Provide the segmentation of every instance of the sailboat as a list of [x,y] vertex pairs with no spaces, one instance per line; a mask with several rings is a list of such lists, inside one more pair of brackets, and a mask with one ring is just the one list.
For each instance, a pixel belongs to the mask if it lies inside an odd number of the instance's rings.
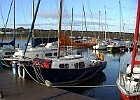
[[[10,15],[12,5],[13,5],[14,13],[14,23],[13,36],[12,40],[8,40],[7,42],[2,39],[0,43],[0,58],[2,63],[2,67],[7,67],[5,68],[10,67],[12,66],[10,66],[11,64],[11,58],[15,52],[16,51],[15,46],[16,39],[15,32],[15,0],[12,0],[9,12]],[[5,27],[4,33],[6,34],[7,27],[6,29],[6,27],[8,22],[9,16],[8,14],[7,20],[5,25],[4,23],[4,29]]]
[[113,38],[115,39],[110,40],[109,44],[107,46],[107,51],[112,52],[123,52],[125,49],[125,41],[121,40],[123,39],[117,38]]
[[[83,37],[83,36],[78,39],[73,40],[69,38],[66,34],[62,33],[61,33],[59,37],[60,39],[60,43],[61,47],[70,46],[77,48],[82,48],[80,47],[84,48],[82,47],[86,48],[90,48],[95,45],[96,45],[96,39],[89,40],[84,38]],[[73,18],[73,8],[72,10],[72,17],[71,32],[71,38],[72,36],[72,32]],[[86,26],[86,24],[85,11],[83,6],[84,17],[85,19],[85,28]],[[86,27],[86,32],[87,32],[87,28]],[[83,35],[83,31],[82,29],[82,33]]]
[[111,40],[110,41],[108,46],[107,47],[107,51],[112,52],[124,52],[126,47],[125,45],[125,41],[121,38],[122,36],[121,28],[122,20],[122,14],[121,7],[121,3],[119,0],[119,4],[120,8],[119,6],[120,10],[120,29],[119,33],[120,37],[116,38],[114,38]]
[[117,80],[117,85],[121,95],[122,100],[140,100],[140,62],[139,47],[138,49],[137,44],[139,40],[140,26],[139,28],[140,22],[140,0],[138,0],[137,16],[136,21],[136,25],[134,37],[134,44],[132,53],[132,57],[131,64],[128,65],[125,72],[122,71],[124,70],[120,70],[118,79]]
[[96,40],[94,39],[91,41],[87,42],[86,38],[85,40],[83,39],[80,40],[79,38],[78,42],[76,41],[71,40],[70,38],[63,33],[61,33],[60,36],[60,40],[61,44],[60,42],[61,46],[67,46],[80,47],[90,48],[94,46],[95,44],[96,46]]
[[[104,40],[98,39],[98,41],[96,45],[94,46],[93,47],[94,50],[107,50],[108,40],[107,42],[106,35],[106,9],[105,11],[105,36]],[[99,10],[99,32],[100,30],[100,20],[101,12]]]
[[15,47],[14,49],[15,45],[15,36],[13,36],[13,39],[9,42],[1,42],[0,45],[0,50],[1,54],[0,52],[0,58],[3,58],[1,59],[5,58],[12,57],[15,52]]
[[[64,0],[60,0],[59,20],[58,29],[58,50],[57,57],[53,58],[49,58],[43,59],[37,58],[37,57],[29,61],[27,61],[24,59],[19,60],[18,64],[18,75],[23,78],[29,78],[34,80],[38,82],[44,83],[46,84],[51,83],[52,85],[57,84],[59,85],[66,84],[74,83],[87,80],[93,77],[106,68],[107,61],[95,60],[90,60],[80,55],[70,55],[60,56],[60,48],[59,41],[60,43],[59,37],[61,33],[61,27],[62,9],[62,1]],[[33,28],[34,23],[35,21],[35,17],[33,21],[32,28]],[[40,0],[39,0],[37,8],[39,8],[39,4]],[[36,18],[37,13],[37,9],[35,15]],[[30,40],[26,41],[29,42],[29,41]],[[32,33],[32,29],[31,30]],[[26,50],[25,51],[26,53]]]
[[[23,57],[24,56],[24,58],[31,59],[35,58],[36,57],[45,59],[47,57],[56,57],[57,55],[57,51],[58,47],[57,45],[58,37],[35,37],[34,33],[34,29],[31,35],[31,42],[25,45],[27,45],[26,53],[24,54],[24,48],[18,47],[20,48],[16,48],[16,50],[14,54],[11,55],[13,55],[13,59],[17,59],[17,60]],[[72,54],[70,53],[75,54],[77,53],[77,50],[70,52],[72,51],[68,50],[66,52],[66,50],[62,48],[60,51],[60,55],[62,56],[68,54],[66,53]],[[32,0],[32,18],[33,16],[32,20],[34,17],[34,0]],[[61,43],[64,43],[62,40]]]
[[[12,0],[11,5],[12,7],[12,3],[14,5],[13,10],[14,8],[14,24],[13,35],[13,39],[11,41],[7,42],[3,42],[3,38],[2,41],[0,43],[0,59],[1,57],[3,61],[3,58],[13,57],[11,56],[14,54],[15,50],[15,37],[16,39],[15,34],[15,0]],[[4,26],[5,28],[5,35],[6,33],[6,26],[8,22],[9,16],[8,17],[6,23]],[[9,15],[11,10],[11,8],[9,11]]]
[[[26,52],[24,55],[24,48],[19,47],[17,48],[16,49],[15,53],[13,54],[13,58],[18,60],[19,59],[23,57],[23,55],[25,59],[26,58],[31,59],[36,57],[41,58],[52,57],[56,57],[57,55],[57,47],[55,45],[51,45],[55,43],[52,42],[56,42],[58,39],[58,37],[40,37],[42,38],[38,37],[35,37],[34,35],[34,31],[33,29],[31,36],[31,43],[26,44],[27,46]],[[32,0],[32,20],[34,17],[34,0]],[[62,55],[65,54],[65,51],[62,51],[61,53]]]

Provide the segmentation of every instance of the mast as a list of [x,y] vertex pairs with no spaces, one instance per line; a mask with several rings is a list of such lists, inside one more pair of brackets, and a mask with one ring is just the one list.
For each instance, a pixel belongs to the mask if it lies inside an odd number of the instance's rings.
[[[83,30],[83,10],[82,13],[82,30],[81,34],[82,32],[81,36],[83,36],[84,35]],[[84,4],[83,0],[82,0],[82,4]]]
[[14,1],[14,28],[13,33],[15,37],[15,0]]
[[119,5],[120,17],[120,33],[119,31],[120,38],[122,36],[121,33],[121,13],[122,15],[121,10],[121,2],[119,0]]
[[106,39],[106,23],[107,25],[106,18],[106,5],[105,8],[105,41]]
[[59,40],[61,32],[61,28],[62,16],[62,4],[63,0],[60,0],[59,5],[59,11],[58,20],[59,18],[58,27],[58,52],[57,56],[58,60],[60,56],[60,38]]
[[[32,0],[32,21],[34,17],[34,0]],[[34,28],[33,30],[32,37],[34,37]]]
[[14,27],[13,32],[13,36],[14,48],[15,50],[15,16],[16,18],[15,13],[15,0],[14,1]]
[[138,0],[138,6],[137,11],[136,24],[134,38],[134,44],[132,53],[132,57],[131,68],[131,73],[133,71],[134,65],[135,64],[139,61],[137,61],[135,60],[137,48],[137,43],[139,34],[139,30],[140,18],[140,0]]
[[9,10],[6,22],[6,24],[4,24],[4,28],[5,28],[4,34],[6,34],[6,29],[9,19],[9,15],[10,17],[11,10],[14,0],[12,0],[11,4],[10,5],[10,10]]
[[[71,45],[72,47],[72,41],[73,43],[72,39],[73,33],[73,26],[72,28],[73,24],[73,7],[72,10],[72,15],[71,28]],[[71,48],[71,49],[72,49],[73,48]],[[71,54],[72,54],[72,53],[71,52]]]
[[41,0],[38,0],[37,6],[34,16],[31,26],[31,29],[29,33],[26,45],[23,55],[24,58],[25,54],[25,53],[27,49],[28,44],[32,35],[33,31],[36,18],[38,11]]
[[100,32],[100,21],[101,13],[99,9],[99,11],[99,34]]
[[34,17],[34,0],[32,0],[32,20]]
[[84,6],[83,7],[84,18],[84,21],[85,23],[84,22],[86,30],[87,33],[87,27],[86,22],[86,18]]

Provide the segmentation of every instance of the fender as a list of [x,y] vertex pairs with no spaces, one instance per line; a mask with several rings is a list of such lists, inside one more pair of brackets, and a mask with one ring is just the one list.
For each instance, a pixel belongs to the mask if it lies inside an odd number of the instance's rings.
[[97,57],[99,61],[100,60],[103,61],[104,60],[104,56],[103,53],[98,53]]
[[25,78],[25,70],[23,66],[19,66],[18,69],[18,76],[22,78]]

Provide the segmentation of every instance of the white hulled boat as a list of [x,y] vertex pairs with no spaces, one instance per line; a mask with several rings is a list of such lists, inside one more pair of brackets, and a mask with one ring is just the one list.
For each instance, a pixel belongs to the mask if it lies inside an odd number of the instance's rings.
[[140,54],[139,56],[140,52],[139,48],[137,48],[137,44],[139,40],[139,34],[140,30],[139,32],[140,16],[140,0],[138,0],[137,16],[136,22],[136,26],[134,38],[134,44],[132,53],[132,57],[131,64],[128,65],[125,72],[122,70],[120,70],[118,79],[117,80],[117,85],[121,95],[121,99],[124,100],[140,100]]

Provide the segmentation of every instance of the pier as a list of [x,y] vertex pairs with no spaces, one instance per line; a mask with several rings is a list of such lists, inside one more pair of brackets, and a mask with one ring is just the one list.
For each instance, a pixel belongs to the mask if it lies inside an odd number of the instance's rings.
[[0,92],[1,90],[0,98],[1,96],[0,100],[32,100],[30,99],[35,100],[97,100],[86,96],[85,96],[74,93],[64,90],[57,88],[48,87],[37,83],[31,80],[28,80],[20,78],[17,76],[13,74],[11,69],[4,69],[0,70]]

